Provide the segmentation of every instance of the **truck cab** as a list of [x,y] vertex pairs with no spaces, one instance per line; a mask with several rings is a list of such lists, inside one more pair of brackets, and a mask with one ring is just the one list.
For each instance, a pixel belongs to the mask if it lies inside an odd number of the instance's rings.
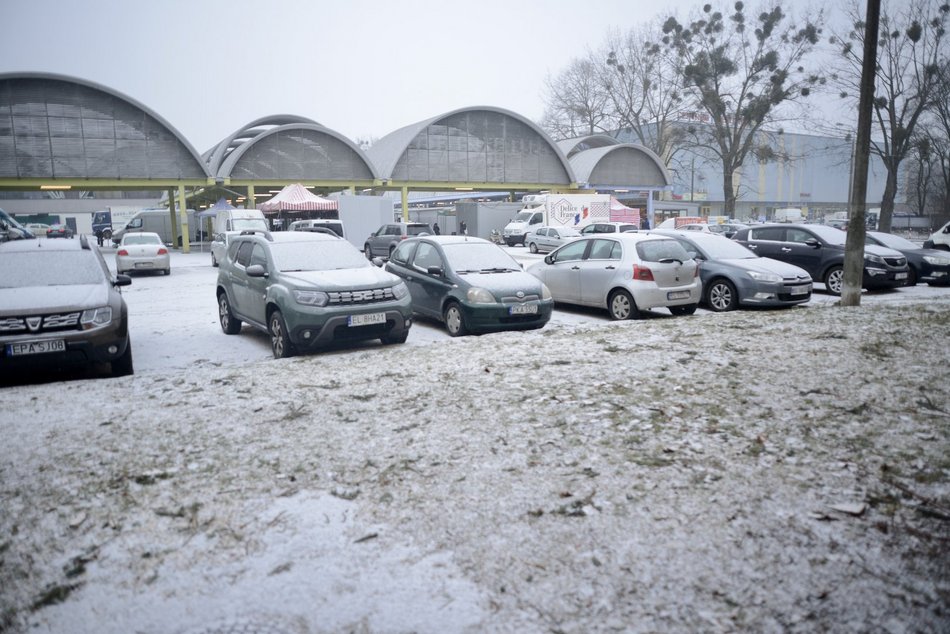
[[540,208],[535,209],[530,209],[526,207],[521,210],[503,229],[503,239],[508,246],[514,246],[517,244],[525,244],[526,235],[544,223],[544,213]]

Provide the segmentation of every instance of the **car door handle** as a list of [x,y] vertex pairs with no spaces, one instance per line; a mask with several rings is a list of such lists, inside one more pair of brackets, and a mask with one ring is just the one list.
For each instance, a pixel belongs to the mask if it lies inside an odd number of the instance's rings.
[[578,266],[573,266],[572,265],[571,270],[580,270],[580,267]]
[[787,253],[792,251],[792,249],[788,247],[783,247],[782,246],[781,251]]
[[605,270],[615,270],[616,268],[615,266],[611,265],[606,267],[605,266]]
[[749,245],[746,245],[748,249],[755,250],[757,247],[757,245],[751,244],[747,244]]

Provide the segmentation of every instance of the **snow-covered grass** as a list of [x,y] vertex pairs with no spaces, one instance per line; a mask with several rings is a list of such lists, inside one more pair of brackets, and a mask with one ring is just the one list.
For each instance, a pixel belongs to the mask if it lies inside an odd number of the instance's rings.
[[[891,304],[870,301],[849,310],[824,302],[788,310],[652,318],[624,323],[558,321],[539,331],[430,341],[393,347],[371,345],[279,361],[270,359],[265,339],[252,333],[227,338],[217,328],[209,289],[206,312],[160,309],[139,300],[156,289],[151,278],[136,278],[128,294],[136,346],[136,376],[0,388],[4,411],[0,421],[0,632],[271,632],[944,631],[950,618],[950,292]],[[185,301],[189,272],[176,269],[164,284]]]

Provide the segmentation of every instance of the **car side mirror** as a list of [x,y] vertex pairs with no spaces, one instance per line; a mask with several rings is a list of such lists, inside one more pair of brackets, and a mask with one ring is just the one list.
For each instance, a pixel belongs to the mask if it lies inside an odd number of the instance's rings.
[[371,261],[373,265],[382,268],[385,264],[384,260],[381,257],[377,256],[373,257]]
[[127,275],[122,274],[118,274],[115,279],[114,286],[127,286],[132,283],[132,279]]
[[427,269],[427,273],[431,275],[442,277],[444,275],[444,271],[442,267],[436,266],[429,266]]
[[821,243],[817,240],[813,238],[808,240],[803,244],[809,245],[808,246],[816,249],[821,247]]
[[246,267],[246,272],[249,277],[253,277],[258,278],[267,277],[267,272],[263,265],[258,264],[254,264]]
[[943,233],[950,233],[950,225],[948,225],[948,226],[944,228]]
[[552,254],[548,255],[544,257],[544,262],[549,265],[554,263],[555,260]]

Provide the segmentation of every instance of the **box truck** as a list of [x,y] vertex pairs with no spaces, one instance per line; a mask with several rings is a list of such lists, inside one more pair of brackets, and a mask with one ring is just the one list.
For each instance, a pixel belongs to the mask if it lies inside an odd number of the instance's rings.
[[505,243],[509,246],[523,244],[528,233],[541,225],[579,227],[598,221],[606,222],[611,220],[610,211],[610,196],[606,194],[540,194],[523,196],[523,206],[516,216],[504,227],[502,234]]

